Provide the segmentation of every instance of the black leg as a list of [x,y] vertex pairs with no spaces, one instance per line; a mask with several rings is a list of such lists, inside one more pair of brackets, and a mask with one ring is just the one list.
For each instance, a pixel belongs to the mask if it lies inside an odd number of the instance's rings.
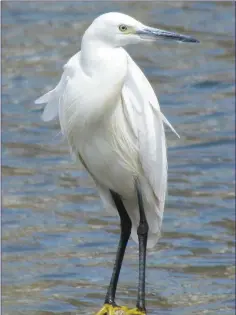
[[106,296],[105,301],[105,303],[115,305],[115,295],[119,276],[122,263],[125,251],[131,232],[132,223],[128,215],[121,198],[118,194],[112,191],[110,191],[114,202],[117,208],[120,218],[121,230],[120,239],[116,256],[115,262],[111,279]]
[[139,276],[138,293],[137,304],[137,308],[142,311],[146,311],[145,304],[145,280],[146,258],[146,252],[148,233],[148,229],[149,229],[144,209],[143,200],[139,182],[137,179],[135,183],[136,184],[136,188],[138,201],[140,217],[140,220],[139,225],[137,231],[139,242]]

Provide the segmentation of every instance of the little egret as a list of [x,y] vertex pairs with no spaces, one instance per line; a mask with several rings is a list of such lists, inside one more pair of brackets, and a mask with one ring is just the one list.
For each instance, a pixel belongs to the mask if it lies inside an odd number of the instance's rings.
[[[58,116],[62,133],[67,140],[73,157],[82,163],[95,182],[101,198],[106,208],[110,211],[118,211],[121,229],[120,238],[112,276],[107,292],[104,305],[97,315],[115,315],[117,311],[127,314],[146,315],[145,298],[145,279],[146,249],[155,245],[160,235],[167,185],[167,159],[164,123],[168,126],[178,135],[162,113],[158,101],[152,88],[146,77],[130,56],[122,47],[129,44],[135,44],[147,41],[156,41],[160,39],[194,43],[199,42],[192,37],[150,27],[145,25],[131,17],[124,14],[111,12],[102,15],[95,19],[84,33],[81,44],[81,50],[73,56],[65,65],[61,80],[55,88],[35,101],[37,103],[47,103],[42,116],[43,121],[50,121]],[[127,243],[130,236],[139,244],[139,275],[138,292],[136,308],[132,309],[122,306],[118,306],[115,302],[115,295],[121,267]]]

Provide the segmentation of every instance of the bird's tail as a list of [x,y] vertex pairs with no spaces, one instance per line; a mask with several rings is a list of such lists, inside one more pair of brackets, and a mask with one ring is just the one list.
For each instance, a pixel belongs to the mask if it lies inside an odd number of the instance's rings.
[[[159,239],[161,235],[161,230],[162,220],[163,219],[158,216],[158,209],[156,209],[157,205],[151,204],[153,205],[145,203],[145,212],[149,228],[148,235],[147,248],[152,248],[155,246]],[[133,240],[137,243],[138,243],[138,237],[137,232],[140,220],[139,211],[137,204],[131,204],[130,202],[124,201],[125,207],[131,219],[132,223],[132,227],[131,236]]]
[[[161,235],[162,216],[163,214],[164,204],[159,204],[153,192],[148,185],[143,185],[144,194],[143,195],[144,208],[149,228],[148,237],[147,248],[151,248],[154,247]],[[132,222],[132,227],[131,236],[134,241],[138,244],[138,237],[137,232],[139,224],[140,219],[138,202],[136,198],[133,198],[129,200],[127,199],[123,200],[126,210]],[[107,211],[112,214],[116,214],[117,210],[111,198],[111,194],[108,190],[97,183],[97,188],[99,192],[100,196]]]

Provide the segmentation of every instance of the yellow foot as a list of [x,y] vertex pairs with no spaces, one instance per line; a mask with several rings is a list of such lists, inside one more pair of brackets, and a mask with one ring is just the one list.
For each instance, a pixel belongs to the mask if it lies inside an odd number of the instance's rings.
[[133,309],[130,309],[124,306],[113,306],[109,304],[104,304],[103,308],[95,315],[146,315],[146,312],[138,310],[137,308]]
[[113,306],[109,304],[104,304],[103,308],[95,315],[126,315],[126,313],[128,310],[128,308],[127,307]]
[[132,309],[127,309],[126,313],[124,314],[127,315],[146,315],[146,312],[144,311],[139,310],[136,308]]

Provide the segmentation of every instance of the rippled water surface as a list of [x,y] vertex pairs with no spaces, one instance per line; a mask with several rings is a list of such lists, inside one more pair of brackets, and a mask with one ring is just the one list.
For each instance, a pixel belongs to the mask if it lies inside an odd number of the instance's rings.
[[[63,65],[80,47],[81,36],[88,25],[99,14],[110,11],[119,11],[132,15],[144,23],[161,28],[191,34],[202,42],[197,45],[160,42],[154,45],[129,46],[128,50],[147,75],[156,91],[163,111],[182,137],[178,139],[168,131],[169,181],[169,194],[166,206],[162,238],[155,248],[148,252],[147,293],[148,314],[163,314],[188,315],[193,314],[234,315],[234,117],[234,11],[232,2],[119,2],[50,2],[14,2],[2,3],[2,179],[3,193],[2,226],[2,275],[3,311],[5,315],[93,314],[102,304],[111,273],[119,232],[118,218],[109,216],[104,210],[93,182],[81,165],[78,169],[71,162],[67,146],[58,135],[59,127],[57,122],[45,124],[40,118],[42,107],[33,103],[36,98],[53,87],[59,80]],[[129,305],[135,305],[137,277],[137,245],[130,241],[123,267],[117,294],[118,302]]]

